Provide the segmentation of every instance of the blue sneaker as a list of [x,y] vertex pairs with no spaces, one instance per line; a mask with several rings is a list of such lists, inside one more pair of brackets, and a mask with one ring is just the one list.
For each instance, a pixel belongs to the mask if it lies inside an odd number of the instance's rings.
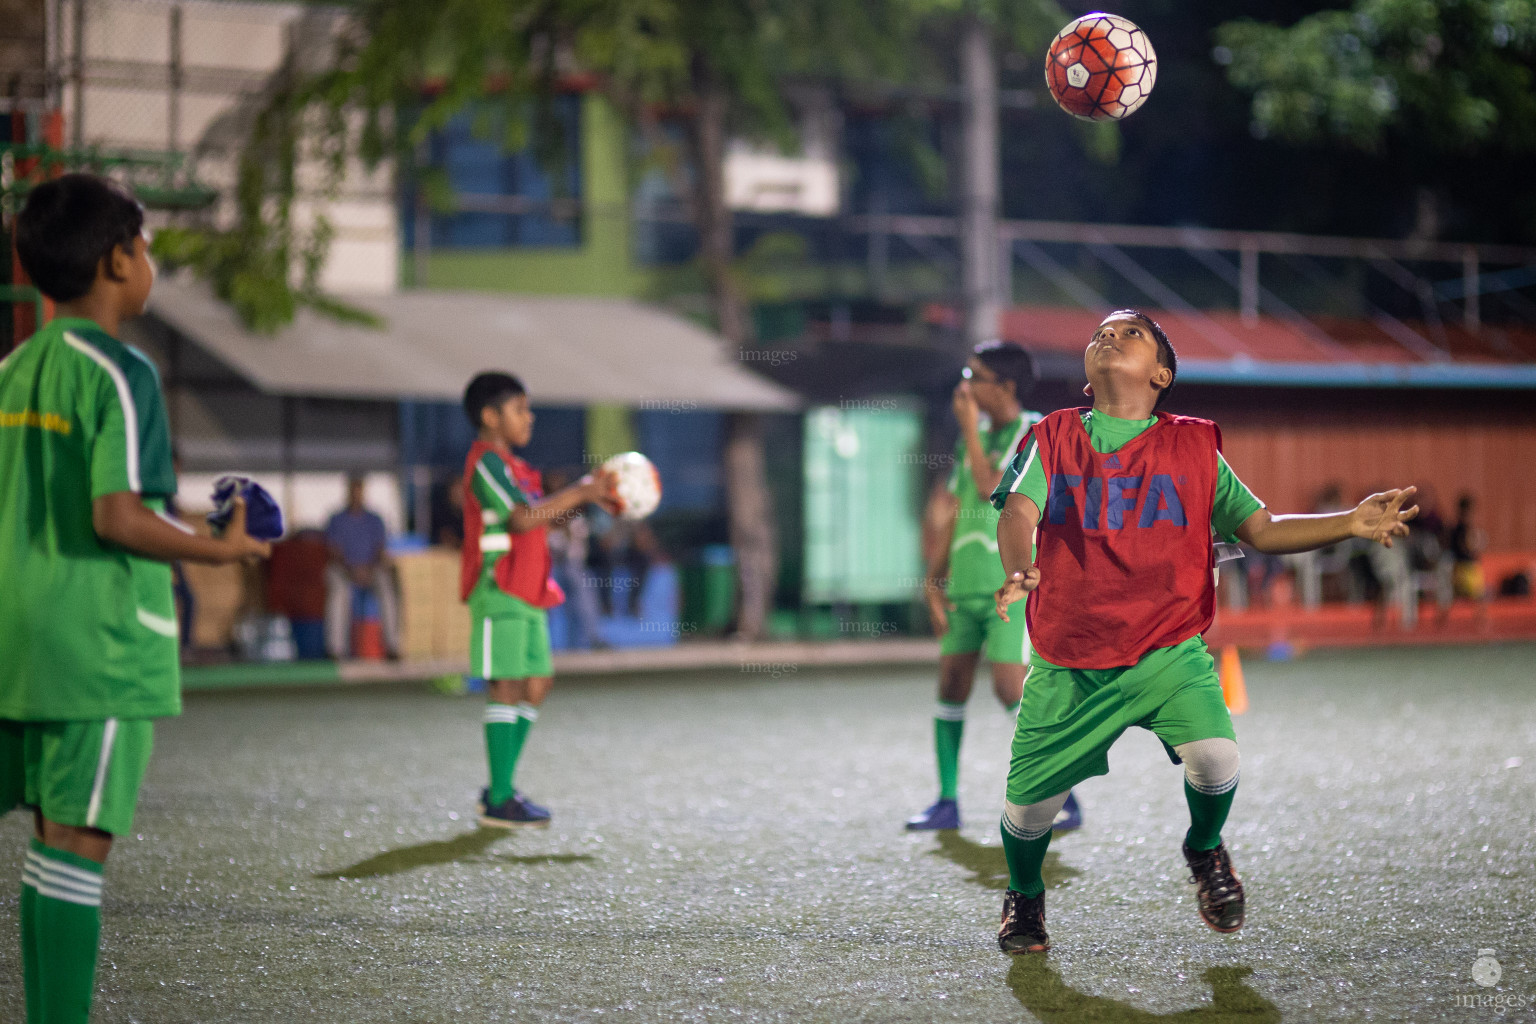
[[1069,791],[1067,798],[1054,820],[1052,826],[1053,832],[1060,833],[1073,831],[1079,829],[1083,823],[1082,813],[1073,793]]
[[545,827],[549,825],[551,814],[547,809],[533,803],[518,795],[514,795],[505,801],[488,807],[480,814],[479,822],[482,826],[496,828]]
[[[541,814],[545,817],[550,817],[550,811],[530,801],[514,787],[513,792],[513,798],[521,801],[527,809],[537,814]],[[485,814],[489,806],[489,787],[482,787],[477,801],[476,808],[478,814]]]
[[526,812],[536,818],[542,818],[547,822],[551,817],[551,812],[546,808],[534,802],[519,791],[514,789],[514,798],[521,803]]
[[958,830],[961,826],[957,799],[940,799],[920,814],[908,820],[905,827],[910,831],[939,830]]

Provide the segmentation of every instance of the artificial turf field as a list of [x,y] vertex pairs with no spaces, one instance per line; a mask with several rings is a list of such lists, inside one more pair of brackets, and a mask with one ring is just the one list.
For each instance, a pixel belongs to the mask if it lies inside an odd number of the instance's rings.
[[[1225,837],[1248,890],[1248,926],[1220,937],[1199,923],[1178,846],[1186,821],[1179,775],[1151,734],[1133,730],[1111,752],[1111,774],[1080,787],[1086,827],[1054,841],[1046,867],[1050,954],[1010,960],[993,942],[1006,872],[997,831],[1011,725],[978,678],[963,750],[961,833],[905,834],[900,823],[932,799],[932,669],[829,671],[782,664],[669,678],[635,676],[558,684],[527,744],[518,784],[556,813],[548,831],[477,831],[473,806],[483,772],[479,698],[439,696],[424,686],[191,694],[183,717],[162,724],[133,836],[119,841],[107,871],[95,1022],[900,1021],[1467,1021],[1536,1019],[1536,644],[1318,653],[1287,663],[1245,662],[1252,709],[1237,720],[1244,774]],[[0,822],[0,1021],[22,1020],[15,903],[29,821],[14,813]],[[1496,988],[1476,984],[1470,970],[1481,949],[1494,949],[1503,974]],[[1506,1010],[1465,1002],[1502,996]]]

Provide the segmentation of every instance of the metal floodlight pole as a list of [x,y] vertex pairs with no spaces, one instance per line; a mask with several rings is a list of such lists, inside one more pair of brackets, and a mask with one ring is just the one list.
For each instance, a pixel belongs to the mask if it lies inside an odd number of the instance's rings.
[[74,90],[70,130],[72,148],[78,150],[83,148],[84,138],[83,126],[85,107],[84,100],[85,78],[85,26],[86,6],[85,0],[75,0],[73,5],[72,44],[73,49],[71,74]]
[[997,336],[1002,311],[999,237],[998,233],[999,195],[998,87],[992,43],[986,24],[978,17],[968,17],[961,45],[961,79],[964,98],[961,236],[964,335],[968,348]]
[[1464,251],[1463,260],[1463,324],[1466,330],[1475,333],[1480,330],[1480,277],[1478,249],[1469,245]]
[[184,86],[183,33],[183,9],[179,4],[171,8],[169,15],[169,56],[167,106],[168,148],[173,154],[180,151],[182,93]]

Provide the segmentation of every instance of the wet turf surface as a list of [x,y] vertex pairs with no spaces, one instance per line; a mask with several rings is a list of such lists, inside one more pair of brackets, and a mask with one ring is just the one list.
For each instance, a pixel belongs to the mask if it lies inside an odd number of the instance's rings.
[[[1111,775],[1080,787],[1087,827],[1054,843],[1047,867],[1051,954],[1010,961],[992,941],[1006,871],[996,830],[1010,725],[980,679],[969,712],[962,776],[963,832],[909,836],[900,823],[931,800],[932,671],[727,673],[673,680],[571,681],[555,690],[530,738],[518,783],[556,813],[552,829],[511,834],[476,830],[473,803],[481,781],[480,701],[407,688],[198,695],[160,733],[134,836],[120,841],[108,869],[96,1022],[333,1021],[1159,1021],[1536,1020],[1536,646],[1486,648],[1320,653],[1286,664],[1245,663],[1252,710],[1237,720],[1244,774],[1226,837],[1249,893],[1249,925],[1237,936],[1217,936],[1198,922],[1178,847],[1186,820],[1178,774],[1149,733],[1129,733],[1111,753]],[[0,1022],[22,1017],[14,915],[27,820],[15,813],[0,822]],[[1470,971],[1479,949],[1495,949],[1504,976],[1494,989],[1475,984]],[[1463,1003],[1502,995],[1512,1011]]]

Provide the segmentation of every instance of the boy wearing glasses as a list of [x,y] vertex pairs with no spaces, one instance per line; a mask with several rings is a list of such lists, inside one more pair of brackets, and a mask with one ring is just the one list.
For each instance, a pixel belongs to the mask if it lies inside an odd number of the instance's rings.
[[[1035,368],[1027,351],[1011,342],[993,341],[975,347],[953,396],[953,409],[960,428],[952,471],[940,512],[941,543],[935,544],[925,577],[925,598],[935,631],[941,638],[940,674],[934,723],[934,741],[939,787],[938,800],[906,823],[909,831],[958,829],[961,824],[958,802],[958,768],[966,705],[982,653],[990,664],[995,696],[1008,711],[1015,711],[1021,695],[1030,650],[1022,616],[1009,623],[998,616],[993,596],[1004,579],[996,538],[997,513],[989,498],[1039,413],[1023,410],[1021,401],[1035,383]],[[1076,828],[1081,820],[1074,803],[1063,808],[1056,828]]]

